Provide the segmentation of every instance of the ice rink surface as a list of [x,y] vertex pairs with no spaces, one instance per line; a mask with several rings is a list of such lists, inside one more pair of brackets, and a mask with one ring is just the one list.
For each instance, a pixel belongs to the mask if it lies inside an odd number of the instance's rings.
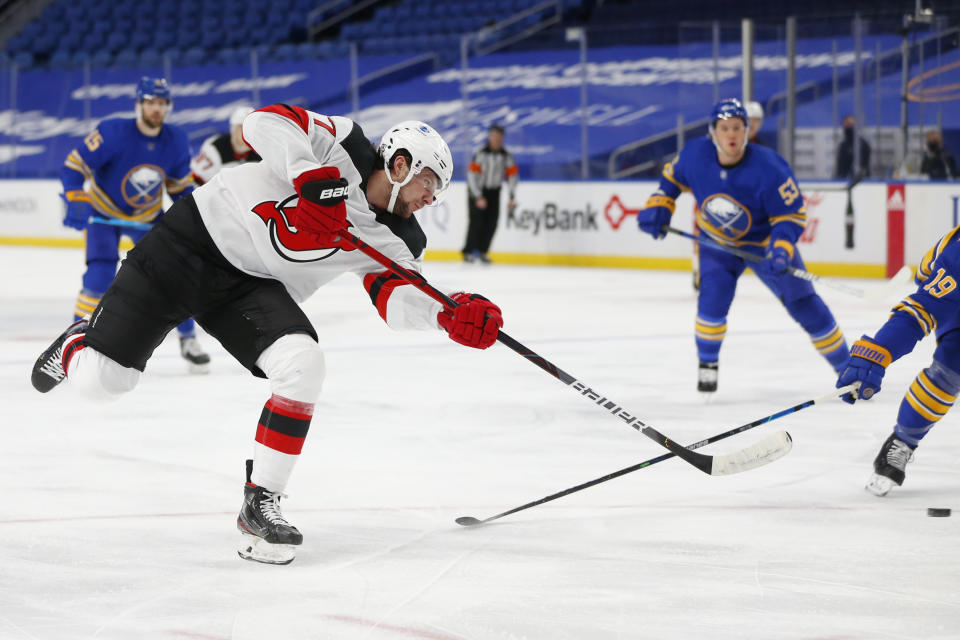
[[[79,250],[2,247],[0,251],[0,371],[6,415],[0,467],[5,491],[0,526],[0,639],[141,639],[244,640],[326,638],[520,639],[674,638],[827,640],[960,639],[960,416],[948,415],[925,439],[902,487],[881,499],[863,491],[874,457],[892,427],[904,390],[932,355],[932,338],[890,368],[878,398],[852,407],[837,401],[818,405],[700,450],[730,453],[782,428],[793,434],[794,451],[768,466],[730,477],[709,477],[675,458],[481,527],[466,529],[453,523],[458,516],[486,517],[661,454],[663,449],[500,344],[480,353],[451,343],[442,333],[394,333],[382,324],[357,278],[345,275],[320,291],[305,305],[327,354],[328,379],[283,510],[306,538],[291,566],[265,566],[238,559],[235,520],[242,498],[243,468],[269,386],[245,372],[210,337],[200,334],[213,359],[210,376],[189,376],[171,335],[153,357],[138,389],[110,406],[89,405],[64,385],[44,397],[30,388],[29,371],[37,355],[69,322],[84,260]],[[425,273],[435,283],[483,293],[503,307],[506,332],[680,443],[696,441],[831,391],[836,377],[801,330],[752,274],[741,279],[721,357],[719,391],[708,405],[695,392],[694,297],[689,274],[675,272],[427,263]],[[849,340],[877,330],[891,305],[867,303],[819,286]],[[952,507],[953,518],[927,518],[926,507]],[[879,281],[847,281],[867,288]]]

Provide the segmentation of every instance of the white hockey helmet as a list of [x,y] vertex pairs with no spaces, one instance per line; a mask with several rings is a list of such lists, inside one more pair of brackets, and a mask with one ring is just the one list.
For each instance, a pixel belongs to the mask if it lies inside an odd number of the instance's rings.
[[744,103],[744,107],[746,111],[749,118],[757,118],[761,119],[764,118],[764,111],[762,106],[759,102],[753,101],[748,101]]
[[[387,178],[393,187],[387,210],[392,212],[400,189],[425,168],[431,169],[436,175],[440,183],[434,193],[434,204],[440,203],[446,194],[453,174],[453,159],[448,146],[441,136],[430,126],[420,121],[404,121],[390,128],[381,138],[378,153],[384,159]],[[392,177],[390,171],[391,162],[397,153],[404,149],[411,157],[411,169],[403,181],[397,183]]]
[[242,124],[246,116],[255,111],[252,107],[244,105],[235,108],[231,113],[229,120],[229,124],[231,128],[238,125]]

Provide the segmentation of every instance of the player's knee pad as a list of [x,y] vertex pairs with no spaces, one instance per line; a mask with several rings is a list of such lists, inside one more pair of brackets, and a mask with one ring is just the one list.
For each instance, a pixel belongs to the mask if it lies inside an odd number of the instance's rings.
[[102,297],[102,292],[106,291],[116,276],[117,264],[116,260],[100,259],[96,259],[88,262],[87,267],[82,280],[84,289],[89,291],[99,293]]
[[108,401],[117,399],[122,395],[136,387],[141,373],[136,369],[124,367],[92,348],[88,347],[81,350],[74,356],[69,365],[69,379],[71,385],[79,390],[84,398],[96,401]]
[[789,313],[806,331],[812,335],[829,329],[836,324],[832,314],[818,294],[812,293],[793,300],[788,299],[784,300],[784,305]]
[[273,393],[282,397],[299,402],[314,403],[320,394],[326,371],[323,351],[311,336],[300,333],[286,334],[277,340],[261,354],[256,363],[270,381]]

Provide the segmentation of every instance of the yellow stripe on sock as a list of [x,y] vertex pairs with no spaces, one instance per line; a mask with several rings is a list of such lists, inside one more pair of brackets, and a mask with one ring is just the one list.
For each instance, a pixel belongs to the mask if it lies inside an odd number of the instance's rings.
[[946,392],[939,388],[927,375],[925,371],[922,371],[917,377],[915,382],[920,384],[925,391],[942,403],[952,406],[957,397]]
[[913,388],[912,386],[905,396],[905,398],[914,410],[923,417],[931,422],[937,422],[942,416],[934,413],[921,403],[921,402],[913,393]]

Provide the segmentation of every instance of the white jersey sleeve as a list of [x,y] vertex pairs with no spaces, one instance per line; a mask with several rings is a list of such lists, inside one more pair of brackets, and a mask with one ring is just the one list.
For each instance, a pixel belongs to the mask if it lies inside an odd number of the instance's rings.
[[190,162],[191,171],[197,184],[204,184],[210,181],[214,175],[218,173],[222,167],[222,160],[219,151],[215,148],[214,143],[218,136],[214,135],[205,139],[197,155]]
[[243,139],[263,160],[223,169],[193,194],[201,217],[214,243],[229,263],[247,274],[281,281],[296,301],[302,302],[318,288],[347,271],[359,275],[372,302],[388,326],[395,329],[439,329],[436,319],[442,305],[387,271],[360,251],[348,247],[319,245],[315,237],[299,233],[292,221],[298,198],[292,181],[304,172],[321,167],[337,167],[351,189],[345,202],[350,230],[397,264],[419,273],[427,240],[415,217],[404,219],[371,206],[362,187],[375,169],[376,152],[357,124],[347,118],[323,115],[286,105],[272,105],[249,115],[243,122]]

